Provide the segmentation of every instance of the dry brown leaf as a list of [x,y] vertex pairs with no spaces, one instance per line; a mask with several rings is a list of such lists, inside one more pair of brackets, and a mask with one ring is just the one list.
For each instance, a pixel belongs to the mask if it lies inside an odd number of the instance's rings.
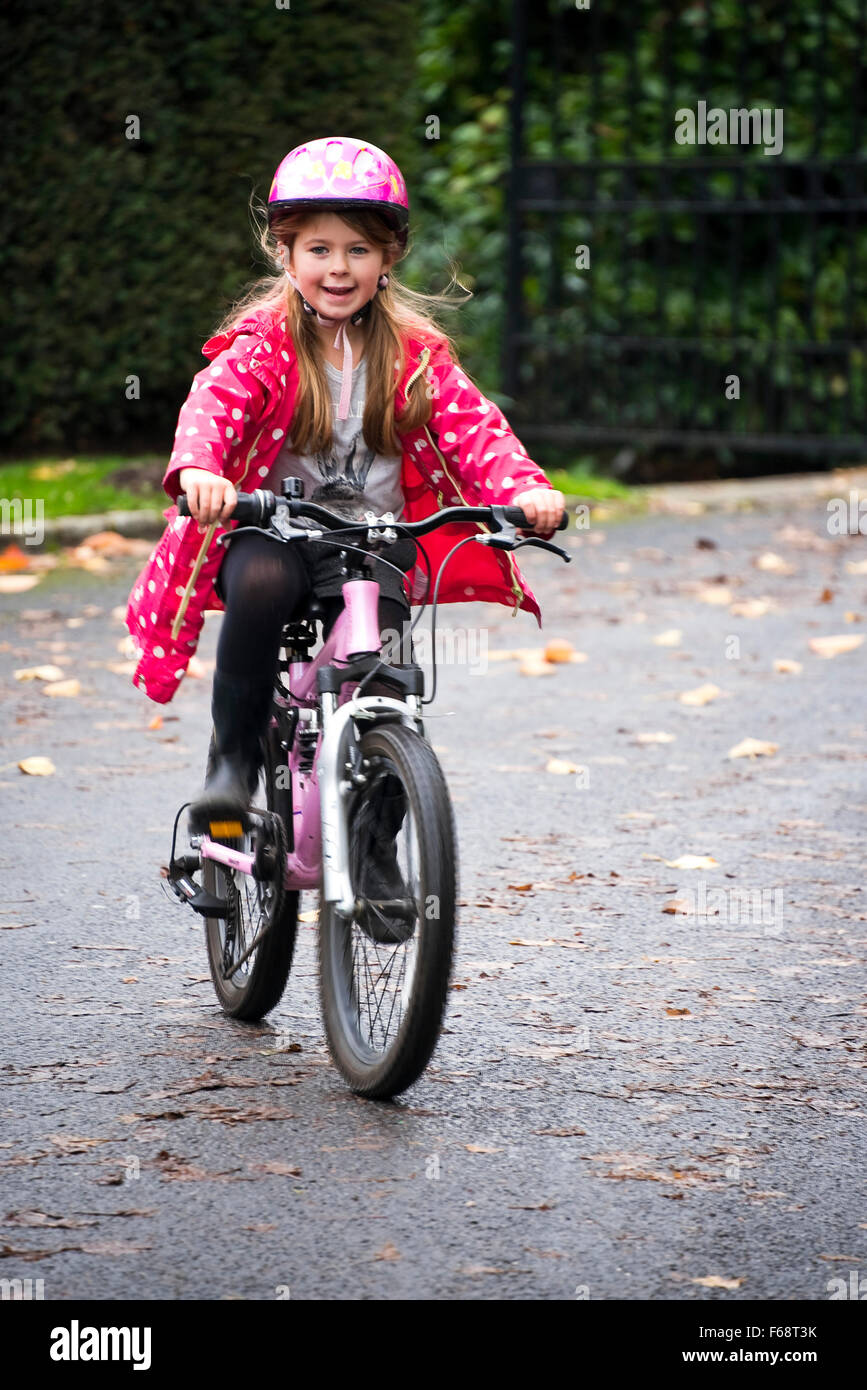
[[780,673],[786,673],[799,674],[803,668],[802,664],[796,660],[781,658],[774,661],[774,670]]
[[519,885],[517,884],[508,884],[507,886],[510,890],[520,892],[526,892],[531,891],[533,887],[533,882]]
[[778,750],[779,745],[771,742],[759,740],[752,738],[745,738],[731,749],[727,755],[728,758],[768,756],[773,756]]
[[676,1017],[687,1016],[691,1014],[691,1011],[687,1008],[679,1009],[667,1007],[665,1011],[667,1016],[672,1017]]
[[468,1265],[461,1268],[458,1272],[468,1276],[489,1275],[501,1275],[506,1272],[503,1268],[481,1265]]
[[716,1275],[710,1275],[691,1279],[690,1282],[709,1288],[723,1288],[731,1290],[738,1289],[745,1281],[745,1277],[741,1277],[729,1279]]
[[21,771],[29,775],[42,776],[52,775],[55,771],[55,767],[50,758],[39,756],[33,756],[19,761],[17,765]]
[[581,768],[570,761],[566,760],[553,758],[548,761],[545,770],[550,773],[562,775],[574,774],[582,770]]
[[148,730],[153,730],[160,729],[163,725],[163,716],[157,712],[149,722],[147,726]]
[[398,1260],[402,1258],[401,1254],[395,1245],[389,1241],[383,1247],[380,1251],[376,1252],[372,1258],[377,1261],[391,1261]]
[[542,1136],[562,1137],[585,1136],[586,1130],[579,1128],[550,1128],[548,1129],[540,1129],[532,1131],[532,1133]]
[[473,1144],[467,1144],[464,1146],[470,1153],[483,1154],[491,1154],[504,1151],[502,1148]]
[[48,683],[43,686],[43,693],[48,696],[55,697],[74,697],[80,694],[81,690],[80,682],[76,679],[67,679]]
[[793,566],[776,553],[768,551],[756,558],[754,562],[756,568],[760,570],[785,575],[789,575],[795,572]]
[[0,574],[0,594],[11,594],[28,591],[38,584],[42,575],[14,574]]
[[681,693],[678,698],[680,703],[691,706],[702,706],[708,704],[722,693],[718,687],[711,683],[706,683],[698,687]]
[[84,1153],[94,1147],[110,1141],[104,1138],[89,1138],[77,1136],[55,1134],[46,1136],[63,1154],[71,1154]]
[[734,616],[752,619],[763,616],[775,608],[775,604],[770,600],[762,598],[751,598],[733,602],[730,606],[729,611]]
[[586,653],[577,653],[571,643],[567,639],[555,638],[549,641],[544,649],[544,657],[546,661],[554,663],[561,663],[586,660]]
[[700,601],[715,606],[726,606],[732,602],[733,596],[730,589],[722,585],[707,585],[700,589],[695,596]]
[[668,867],[683,869],[710,869],[719,867],[719,862],[710,856],[700,856],[685,854],[672,861],[664,861]]
[[863,615],[857,612],[850,610],[844,611],[844,620],[848,623],[860,622],[863,621]]
[[682,631],[678,629],[667,629],[653,638],[653,643],[662,647],[675,647],[680,645],[682,637]]
[[262,1162],[254,1163],[247,1165],[254,1171],[272,1175],[299,1177],[303,1174],[300,1167],[288,1164],[279,1160],[267,1160]]
[[30,567],[33,556],[13,542],[0,553],[0,572],[10,573],[12,572],[26,570]]
[[53,682],[61,680],[65,673],[59,666],[50,664],[21,668],[14,671],[14,680],[19,681],[39,680]]
[[808,640],[808,645],[811,651],[823,658],[829,659],[856,649],[864,642],[864,634],[841,634],[814,638]]
[[691,910],[691,903],[687,900],[674,898],[666,901],[663,905],[662,912],[671,915],[688,915]]

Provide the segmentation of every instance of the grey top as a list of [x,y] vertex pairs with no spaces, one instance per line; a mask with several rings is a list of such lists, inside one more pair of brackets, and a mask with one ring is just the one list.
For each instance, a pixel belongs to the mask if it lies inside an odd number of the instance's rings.
[[[324,363],[333,405],[333,444],[330,452],[299,456],[293,451],[290,433],[269,474],[259,485],[280,495],[282,479],[287,476],[299,476],[304,482],[304,500],[317,502],[354,520],[362,520],[365,510],[373,510],[378,516],[390,510],[397,521],[403,513],[404,499],[400,484],[401,457],[375,454],[366,444],[361,430],[366,390],[366,361],[363,357],[353,369],[349,413],[346,420],[337,419],[342,377],[341,371],[328,362]],[[314,526],[313,522],[299,518],[295,524]]]

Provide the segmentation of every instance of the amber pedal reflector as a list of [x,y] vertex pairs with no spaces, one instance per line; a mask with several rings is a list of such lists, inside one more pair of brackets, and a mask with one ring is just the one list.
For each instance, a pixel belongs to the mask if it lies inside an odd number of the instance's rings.
[[221,821],[209,822],[210,833],[213,838],[231,838],[236,837],[240,838],[243,834],[241,822],[237,821]]

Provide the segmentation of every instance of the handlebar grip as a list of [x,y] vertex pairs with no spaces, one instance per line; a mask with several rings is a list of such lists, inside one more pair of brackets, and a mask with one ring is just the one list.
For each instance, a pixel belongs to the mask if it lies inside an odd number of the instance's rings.
[[[533,524],[528,521],[521,507],[509,506],[504,509],[505,518],[510,524],[527,529],[532,529]],[[558,525],[555,529],[559,531],[567,529],[569,525],[569,513],[565,510]]]
[[[272,492],[265,490],[258,490],[253,494],[238,493],[236,503],[228,520],[236,521],[242,524],[260,525],[274,514],[277,500]],[[191,516],[188,500],[185,494],[180,494],[176,500],[179,516]]]

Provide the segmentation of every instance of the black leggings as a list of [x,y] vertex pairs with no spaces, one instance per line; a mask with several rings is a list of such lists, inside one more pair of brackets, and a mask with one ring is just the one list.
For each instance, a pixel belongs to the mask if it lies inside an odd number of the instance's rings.
[[[299,546],[274,542],[251,533],[234,539],[228,546],[218,573],[217,593],[226,606],[217,646],[216,669],[224,675],[275,678],[283,625],[304,615],[308,601],[315,590],[316,564],[303,560]],[[381,634],[392,632],[401,634],[401,647],[394,642],[387,650],[393,659],[407,662],[412,659],[408,634],[410,610],[406,600],[380,594],[378,615]],[[342,594],[321,595],[326,612],[323,621],[325,638],[343,607]],[[394,591],[394,581],[388,585]]]

